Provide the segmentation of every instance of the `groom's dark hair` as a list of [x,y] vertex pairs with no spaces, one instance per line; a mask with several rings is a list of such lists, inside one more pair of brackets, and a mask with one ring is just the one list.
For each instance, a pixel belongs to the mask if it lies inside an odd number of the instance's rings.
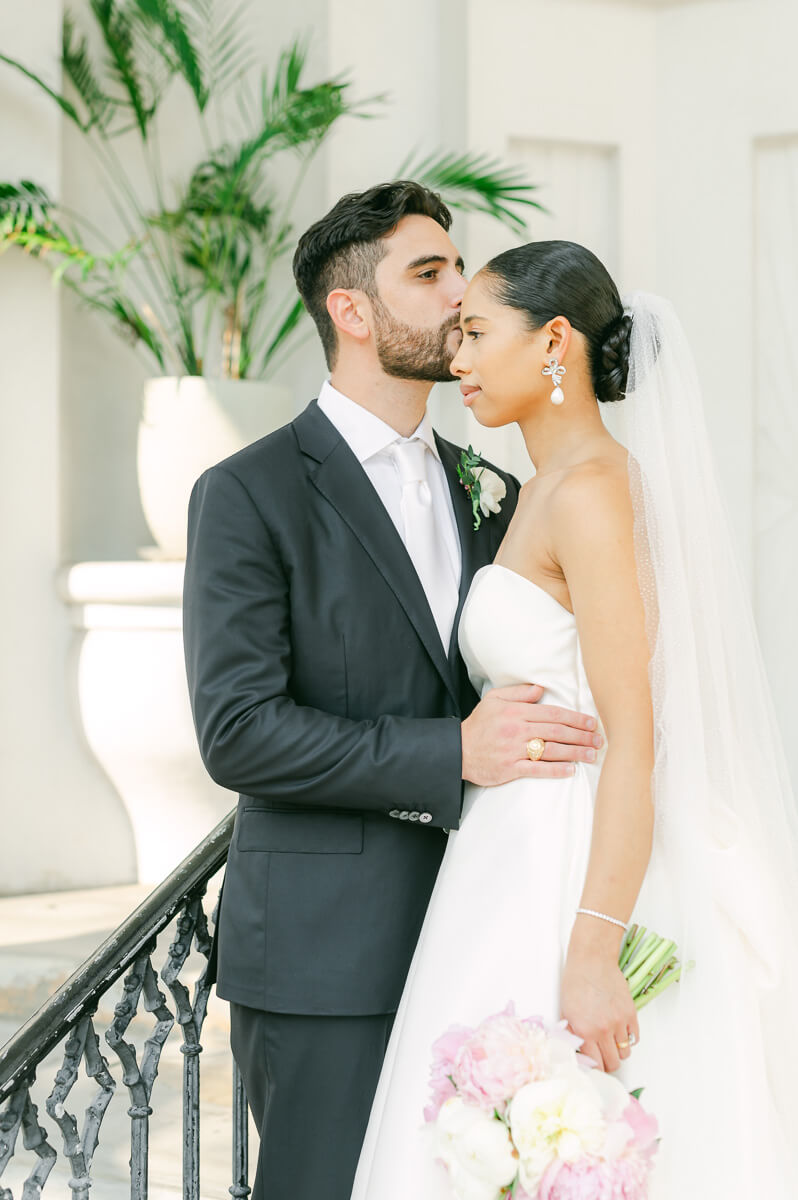
[[397,180],[377,185],[363,192],[344,195],[326,215],[312,225],[299,240],[293,261],[293,271],[299,293],[319,332],[328,367],[334,367],[337,351],[336,329],[325,305],[330,292],[337,288],[362,290],[372,299],[376,293],[375,275],[377,266],[387,252],[383,240],[392,234],[403,216],[422,215],[432,218],[448,232],[452,220],[450,211],[438,195],[415,181]]

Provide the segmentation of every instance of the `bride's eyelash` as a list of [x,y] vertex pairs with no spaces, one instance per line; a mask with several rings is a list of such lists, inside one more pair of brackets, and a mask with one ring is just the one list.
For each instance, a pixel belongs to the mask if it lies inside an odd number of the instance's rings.
[[468,332],[466,336],[472,339],[475,339],[482,336],[482,331],[477,331],[473,330]]

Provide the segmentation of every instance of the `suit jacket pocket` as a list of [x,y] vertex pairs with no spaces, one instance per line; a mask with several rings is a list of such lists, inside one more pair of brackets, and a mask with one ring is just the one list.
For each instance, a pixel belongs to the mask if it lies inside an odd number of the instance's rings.
[[353,813],[281,810],[254,808],[245,808],[240,815],[237,847],[240,852],[255,852],[317,854],[361,854],[363,849],[363,818],[361,814]]

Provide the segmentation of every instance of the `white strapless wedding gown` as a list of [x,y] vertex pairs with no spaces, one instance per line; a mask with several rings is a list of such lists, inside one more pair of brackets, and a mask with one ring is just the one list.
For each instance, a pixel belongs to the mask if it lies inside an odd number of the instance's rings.
[[[564,958],[587,867],[599,764],[578,764],[575,775],[561,780],[520,780],[489,789],[467,786],[460,829],[451,833],[393,1029],[362,1150],[351,1200],[450,1200],[446,1171],[432,1157],[422,1131],[433,1042],[452,1024],[472,1026],[514,1001],[517,1014],[559,1020],[559,987]],[[662,1137],[652,1188],[652,1200],[796,1200],[798,1189],[781,1123],[789,1115],[775,1113],[763,1061],[750,948],[719,917],[707,914],[716,955],[703,974],[697,969],[640,1013],[641,1041],[618,1074],[628,1087],[645,1086],[643,1104],[658,1117]],[[544,701],[598,716],[585,674],[574,617],[545,590],[497,563],[477,572],[463,610],[459,634],[461,651],[478,691],[532,680],[545,686]],[[678,883],[658,873],[656,846],[633,919],[668,936],[669,897]],[[685,1030],[675,992],[684,987],[712,988],[711,1028]],[[795,1014],[785,1014],[785,1036],[793,1040]]]

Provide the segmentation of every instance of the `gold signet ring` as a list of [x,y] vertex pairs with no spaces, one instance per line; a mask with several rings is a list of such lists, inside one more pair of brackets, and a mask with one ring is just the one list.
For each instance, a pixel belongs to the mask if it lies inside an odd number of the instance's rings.
[[533,762],[541,759],[545,751],[545,740],[536,737],[529,740],[526,744],[526,753],[528,758]]

